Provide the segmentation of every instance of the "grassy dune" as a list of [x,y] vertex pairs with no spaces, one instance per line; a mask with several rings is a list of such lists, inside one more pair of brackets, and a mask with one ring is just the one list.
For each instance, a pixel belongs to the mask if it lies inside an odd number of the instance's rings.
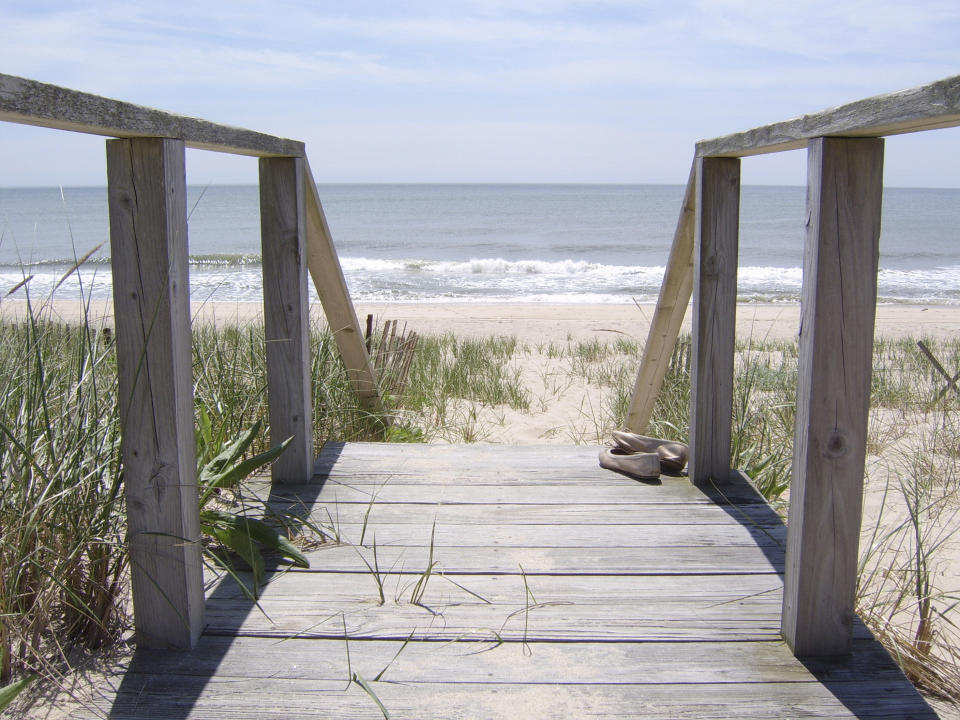
[[[92,321],[69,327],[48,320],[43,306],[34,308],[25,321],[0,323],[0,554],[0,688],[36,673],[57,679],[81,655],[113,646],[129,627],[115,355],[110,330]],[[934,403],[935,391],[943,385],[911,340],[876,343],[859,600],[861,613],[895,653],[916,683],[935,693],[960,699],[957,629],[952,618],[960,584],[956,529],[960,475],[960,399],[953,393]],[[604,341],[529,344],[515,337],[468,339],[447,335],[421,338],[405,386],[387,380],[395,422],[389,427],[357,406],[329,333],[319,328],[312,333],[316,440],[499,441],[517,424],[534,420],[538,442],[599,443],[623,422],[639,359],[639,345],[616,335]],[[746,470],[775,505],[789,496],[798,348],[792,341],[744,344],[737,347],[733,465]],[[260,328],[201,325],[194,329],[195,402],[202,449],[267,420],[263,332]],[[653,434],[685,441],[688,432],[689,354],[681,342],[654,412]],[[960,367],[960,341],[928,342],[949,368]],[[267,449],[266,430],[251,446],[251,453]]]

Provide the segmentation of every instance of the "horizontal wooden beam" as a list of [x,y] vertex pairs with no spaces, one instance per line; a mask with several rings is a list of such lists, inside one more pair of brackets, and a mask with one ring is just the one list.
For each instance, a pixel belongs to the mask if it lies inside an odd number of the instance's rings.
[[258,157],[305,156],[304,143],[175,114],[19,77],[0,74],[0,121],[10,122],[118,138],[157,137],[182,139],[187,147]]
[[872,97],[820,112],[730,135],[697,143],[696,154],[702,157],[739,157],[805,148],[808,140],[824,136],[847,137],[878,137],[960,126],[960,74],[926,85],[898,92]]

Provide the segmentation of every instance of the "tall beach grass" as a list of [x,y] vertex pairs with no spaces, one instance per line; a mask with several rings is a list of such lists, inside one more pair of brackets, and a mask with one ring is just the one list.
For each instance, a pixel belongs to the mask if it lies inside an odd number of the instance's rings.
[[[0,322],[0,469],[0,687],[34,673],[57,676],[77,652],[95,650],[116,641],[128,630],[124,517],[115,359],[111,329],[92,317],[73,327],[54,322],[42,302],[21,322]],[[898,657],[916,683],[947,696],[960,697],[956,650],[960,643],[952,617],[957,599],[956,588],[941,587],[942,554],[956,539],[955,511],[960,493],[960,400],[952,393],[934,403],[940,381],[910,340],[876,344],[869,446],[871,487],[886,487],[889,509],[867,518],[859,595],[861,613]],[[358,406],[330,333],[318,327],[311,332],[315,440],[470,441],[484,438],[485,424],[499,413],[533,414],[574,387],[600,391],[603,400],[590,408],[589,432],[571,432],[565,441],[596,443],[623,424],[639,360],[641,344],[620,335],[603,341],[533,344],[512,336],[474,340],[448,335],[421,339],[403,391],[391,396],[392,425]],[[738,344],[733,423],[733,465],[747,471],[771,502],[788,495],[794,424],[797,355],[795,343],[755,342]],[[264,430],[250,452],[268,449],[264,336],[259,326],[194,327],[194,389],[201,454],[261,421]],[[682,341],[657,401],[651,433],[679,440],[688,439],[689,352]],[[948,367],[960,367],[960,341],[929,343]],[[521,368],[541,367],[534,381]]]

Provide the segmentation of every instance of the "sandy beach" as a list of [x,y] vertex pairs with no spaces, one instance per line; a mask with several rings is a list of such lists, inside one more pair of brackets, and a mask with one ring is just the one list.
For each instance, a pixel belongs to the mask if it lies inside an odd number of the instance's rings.
[[[493,443],[536,444],[605,443],[616,414],[611,390],[572,371],[572,358],[551,352],[550,344],[563,348],[582,341],[612,342],[621,336],[644,343],[655,306],[630,304],[562,305],[536,304],[357,304],[356,311],[363,327],[368,313],[373,315],[379,328],[387,320],[397,320],[400,328],[426,335],[452,333],[461,337],[517,336],[524,348],[511,359],[510,368],[518,373],[533,401],[529,410],[484,406],[454,401],[449,411],[449,428],[441,428],[427,439],[442,442],[480,441]],[[881,305],[877,307],[875,336],[879,338],[960,338],[960,306]],[[798,336],[800,304],[778,304],[740,304],[737,310],[737,333],[741,339],[790,340]],[[262,305],[251,302],[208,302],[192,306],[194,323],[234,324],[262,322]],[[81,320],[83,308],[79,301],[57,300],[43,309],[51,317],[68,323]],[[92,302],[89,311],[94,323],[112,326],[112,302]],[[0,300],[0,319],[23,318],[27,309],[23,301]],[[319,301],[311,306],[313,321],[326,323]],[[689,332],[691,314],[688,309],[683,331]]]
[[[512,335],[531,343],[558,342],[611,338],[619,333],[640,341],[645,340],[655,308],[654,304],[585,304],[573,305],[518,303],[489,304],[475,303],[424,304],[399,303],[395,304],[357,304],[356,311],[362,326],[368,313],[373,314],[378,323],[394,319],[420,334],[454,334],[472,337]],[[879,338],[948,338],[960,336],[960,306],[878,305],[876,316],[875,336]],[[798,303],[762,304],[739,304],[737,311],[737,337],[776,340],[797,338],[800,310]],[[254,302],[209,302],[193,304],[192,313],[195,322],[213,322],[219,324],[261,322],[263,306]],[[82,316],[82,304],[76,300],[57,300],[48,305],[49,316],[67,322],[77,322]],[[27,310],[24,300],[0,300],[0,319],[22,318]],[[89,309],[92,317],[109,325],[112,321],[112,302],[94,301]],[[314,321],[324,323],[322,308],[318,302],[310,306]],[[690,315],[688,311],[683,331],[690,332]]]

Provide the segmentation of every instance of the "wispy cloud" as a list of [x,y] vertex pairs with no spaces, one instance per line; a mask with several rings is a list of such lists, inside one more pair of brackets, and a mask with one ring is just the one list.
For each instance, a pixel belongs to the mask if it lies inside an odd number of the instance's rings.
[[668,4],[651,0],[417,0],[413,2],[294,0],[269,5],[259,0],[173,0],[163,3],[141,0],[0,1],[0,67],[3,71],[283,134],[311,133],[321,120],[340,128],[360,125],[386,139],[403,123],[408,139],[420,127],[427,144],[437,121],[455,137],[458,129],[511,127],[516,137],[537,137],[537,127],[567,128],[540,134],[596,149],[591,133],[604,132],[625,142],[649,143],[649,138],[667,131],[692,141],[870,95],[928,81],[960,71],[960,4],[951,1],[833,0],[682,0]]

